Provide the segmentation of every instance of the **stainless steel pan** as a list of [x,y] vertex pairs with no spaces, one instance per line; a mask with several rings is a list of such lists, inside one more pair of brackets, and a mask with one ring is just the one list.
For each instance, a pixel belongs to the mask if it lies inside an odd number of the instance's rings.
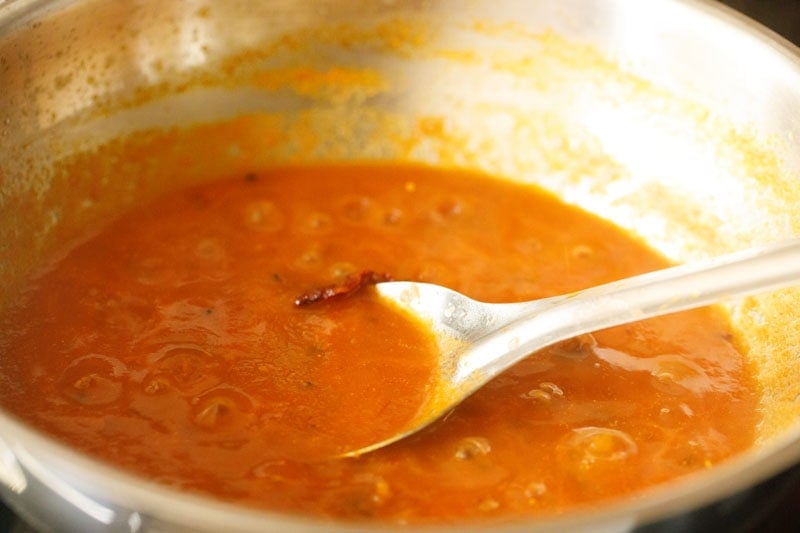
[[[0,306],[8,306],[36,265],[52,248],[141,200],[184,184],[213,178],[213,168],[200,156],[170,183],[148,181],[145,162],[99,167],[98,173],[76,177],[64,171],[69,161],[136,132],[229,119],[247,113],[275,136],[255,153],[234,145],[220,165],[260,165],[369,158],[468,167],[539,185],[630,230],[676,261],[689,260],[800,234],[800,150],[800,60],[793,46],[716,3],[684,0],[545,0],[225,1],[12,0],[0,5]],[[100,464],[66,448],[0,412],[0,491],[4,499],[37,526],[62,530],[310,531],[353,527],[235,507],[168,489]],[[696,510],[747,490],[800,461],[800,292],[789,290],[729,304],[731,315],[759,369],[764,416],[755,450],[709,471],[631,498],[565,516],[507,525],[510,531],[623,530],[667,520],[690,521]]]

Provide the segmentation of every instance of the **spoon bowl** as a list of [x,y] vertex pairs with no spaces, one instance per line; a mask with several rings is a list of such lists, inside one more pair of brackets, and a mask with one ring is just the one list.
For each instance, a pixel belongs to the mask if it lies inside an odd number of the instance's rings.
[[677,266],[612,282],[565,295],[516,303],[486,303],[477,301],[453,290],[433,284],[414,282],[382,282],[375,285],[379,296],[423,321],[433,333],[440,352],[437,386],[406,427],[380,441],[342,455],[356,456],[381,448],[419,431],[445,414],[501,372],[536,351],[563,340],[583,334],[644,319],[705,306],[725,300],[794,285],[800,283],[800,237],[778,243],[721,256],[705,261]]

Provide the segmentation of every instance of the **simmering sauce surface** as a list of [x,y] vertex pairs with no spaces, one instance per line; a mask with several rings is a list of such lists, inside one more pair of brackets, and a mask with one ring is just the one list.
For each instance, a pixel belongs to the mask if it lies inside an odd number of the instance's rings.
[[585,335],[534,354],[499,377],[433,426],[391,447],[353,459],[329,459],[334,452],[384,436],[413,416],[432,384],[435,355],[433,340],[416,323],[380,304],[369,290],[344,299],[297,308],[293,300],[304,291],[338,282],[365,269],[387,273],[395,279],[436,282],[485,301],[512,301],[551,296],[666,266],[664,260],[614,227],[534,189],[468,173],[409,166],[351,165],[276,169],[217,181],[174,193],[127,214],[52,260],[2,323],[0,398],[5,408],[75,448],[159,482],[253,506],[328,517],[422,523],[517,517],[553,513],[623,495],[711,466],[752,445],[759,392],[724,320],[707,308]]

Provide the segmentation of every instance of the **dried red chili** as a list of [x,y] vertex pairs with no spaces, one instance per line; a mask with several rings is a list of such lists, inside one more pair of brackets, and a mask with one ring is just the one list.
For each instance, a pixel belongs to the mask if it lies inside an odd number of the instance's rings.
[[364,270],[358,273],[348,276],[343,282],[315,289],[302,294],[294,300],[294,304],[299,307],[330,299],[336,297],[345,297],[353,294],[365,286],[393,280],[389,274],[368,270]]

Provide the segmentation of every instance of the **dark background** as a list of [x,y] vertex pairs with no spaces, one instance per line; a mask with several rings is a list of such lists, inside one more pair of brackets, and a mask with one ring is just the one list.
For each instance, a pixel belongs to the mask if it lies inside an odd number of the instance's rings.
[[723,3],[757,20],[800,46],[800,0],[724,0]]
[[[800,0],[725,0],[721,2],[751,17],[800,46]],[[746,530],[771,533],[800,532],[800,481],[796,481],[785,490],[778,492],[773,501],[768,501],[765,509],[752,509],[752,516],[760,516],[752,526],[746,527]],[[20,525],[12,513],[0,503],[0,532],[27,533],[28,529]],[[792,479],[800,479],[799,475],[792,475]]]

